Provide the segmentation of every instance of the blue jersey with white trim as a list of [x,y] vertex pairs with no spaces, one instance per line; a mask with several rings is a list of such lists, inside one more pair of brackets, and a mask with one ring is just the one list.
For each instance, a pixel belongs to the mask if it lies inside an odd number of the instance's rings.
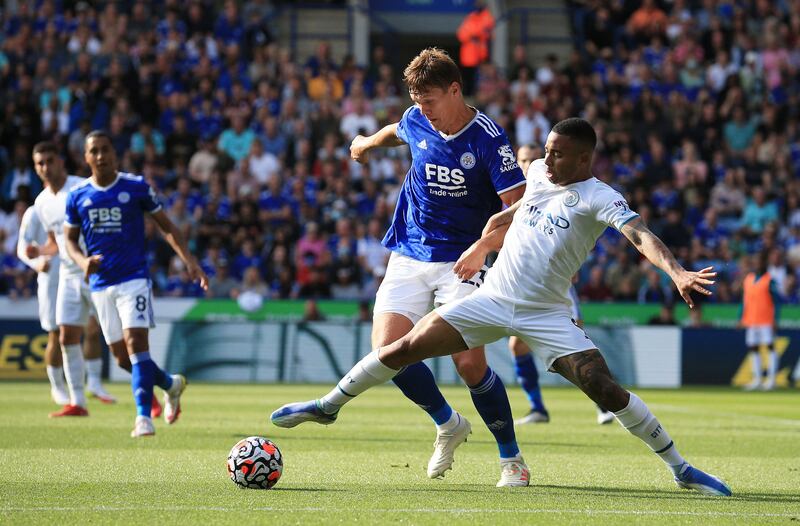
[[499,194],[525,184],[525,180],[505,132],[489,117],[478,111],[472,120],[458,133],[447,137],[434,128],[417,106],[412,106],[404,114],[397,128],[397,136],[409,145],[412,153],[412,164],[401,189],[392,223],[383,240],[383,246],[417,260],[431,262],[453,262],[478,238],[489,217],[501,209],[502,203]]
[[106,187],[97,186],[91,178],[71,190],[67,198],[65,224],[72,227],[79,227],[84,238],[88,255],[103,255],[98,272],[90,276],[90,286],[93,291],[101,290],[109,286],[136,279],[148,277],[145,243],[144,212],[152,213],[162,209],[153,190],[142,177],[120,172],[115,182]]

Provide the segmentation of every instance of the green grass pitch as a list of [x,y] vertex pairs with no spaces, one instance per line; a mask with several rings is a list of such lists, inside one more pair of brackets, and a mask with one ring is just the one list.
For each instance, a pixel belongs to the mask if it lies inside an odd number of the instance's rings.
[[[325,386],[188,385],[182,417],[173,427],[159,421],[155,438],[130,439],[134,410],[129,385],[109,386],[121,403],[109,407],[92,400],[89,418],[49,420],[46,414],[54,409],[45,383],[0,383],[0,524],[461,524],[757,524],[790,524],[800,520],[800,397],[797,391],[747,393],[726,389],[638,390],[691,463],[725,479],[733,489],[733,498],[709,498],[677,488],[660,460],[617,424],[597,426],[593,406],[577,389],[555,388],[543,391],[553,420],[549,424],[518,427],[517,436],[533,477],[529,488],[495,489],[499,473],[495,443],[475,412],[465,388],[448,387],[443,390],[452,404],[473,422],[473,435],[457,452],[454,468],[443,480],[427,480],[425,470],[435,436],[431,420],[390,386],[371,390],[345,408],[334,426],[307,424],[287,431],[268,425],[268,414],[283,403],[313,398],[326,392]],[[238,439],[259,434],[275,441],[285,456],[285,471],[276,488],[266,491],[239,489],[228,479],[224,464],[228,452]],[[509,392],[517,417],[527,408],[521,392],[514,386]]]

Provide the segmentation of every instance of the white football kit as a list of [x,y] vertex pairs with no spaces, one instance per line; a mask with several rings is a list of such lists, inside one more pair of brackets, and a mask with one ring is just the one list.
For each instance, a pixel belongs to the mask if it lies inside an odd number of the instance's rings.
[[74,326],[85,326],[89,316],[96,316],[89,287],[85,282],[83,270],[67,254],[64,232],[64,225],[66,214],[66,204],[67,196],[72,188],[82,183],[84,178],[69,175],[63,186],[57,193],[53,193],[49,188],[45,188],[36,198],[34,206],[47,232],[53,232],[58,246],[61,264],[56,301],[56,322],[59,326],[63,325]]
[[604,183],[594,178],[564,186],[555,185],[547,179],[545,162],[540,158],[528,168],[526,192],[505,237],[503,248],[480,289],[466,298],[437,308],[437,313],[460,332],[469,349],[508,336],[518,336],[543,359],[548,369],[561,356],[596,348],[582,329],[573,324],[569,292],[572,277],[579,269],[607,225],[620,230],[624,224],[638,217],[628,206],[623,196]]
[[[49,268],[47,272],[37,272],[37,294],[40,325],[44,331],[51,332],[58,328],[56,321],[56,302],[59,276],[60,258],[56,255],[49,257]],[[38,269],[41,260],[48,256],[42,256],[32,259],[28,258],[25,252],[27,246],[33,244],[43,247],[47,242],[48,237],[40,218],[34,207],[29,207],[23,215],[20,225],[18,237],[17,254],[20,260],[34,270]]]

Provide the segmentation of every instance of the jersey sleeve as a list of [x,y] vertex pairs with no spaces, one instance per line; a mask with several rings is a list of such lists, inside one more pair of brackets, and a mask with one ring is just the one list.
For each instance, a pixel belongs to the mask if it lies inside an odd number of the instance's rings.
[[68,195],[66,202],[65,225],[72,227],[80,227],[81,222],[77,206],[75,199],[76,193],[71,191]]
[[591,205],[598,221],[619,230],[628,222],[640,216],[631,209],[623,196],[618,192],[600,182],[593,196]]
[[162,209],[162,206],[153,187],[146,183],[143,183],[144,189],[143,196],[141,200],[141,205],[143,210],[150,213],[155,213]]
[[494,187],[498,194],[500,194],[525,184],[526,180],[524,175],[516,159],[513,149],[505,132],[501,132],[496,136],[486,141],[483,153],[483,161],[490,176]]
[[26,256],[26,247],[40,239],[43,232],[43,226],[34,207],[30,206],[26,211],[23,216],[20,224],[17,245],[17,255],[20,260],[32,269],[36,270],[43,256],[31,259]]
[[415,109],[415,106],[410,106],[404,113],[398,124],[396,133],[398,137],[402,140],[407,144],[411,144],[411,140],[409,136],[409,131],[410,126],[409,119],[412,113]]

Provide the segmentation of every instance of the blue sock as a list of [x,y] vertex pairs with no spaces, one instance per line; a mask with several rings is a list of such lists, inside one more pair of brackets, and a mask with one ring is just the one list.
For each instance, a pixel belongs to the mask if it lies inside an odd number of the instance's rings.
[[421,362],[408,366],[391,380],[403,391],[403,394],[429,414],[436,424],[440,425],[448,421],[453,411],[442,395],[428,366]]
[[519,455],[519,449],[515,437],[511,408],[503,382],[494,372],[491,368],[487,367],[486,374],[479,384],[469,387],[474,405],[496,440],[501,458],[512,458]]
[[131,377],[131,385],[137,409],[137,416],[143,416],[150,417],[152,404],[155,369],[155,364],[150,357],[149,352],[131,354],[130,358],[132,366]]
[[169,390],[172,387],[173,381],[172,377],[161,369],[153,362],[155,368],[154,385],[159,387],[165,391]]
[[547,414],[543,401],[541,391],[538,380],[538,372],[531,352],[526,354],[515,358],[515,368],[517,376],[521,386],[525,392],[530,403],[532,410]]

